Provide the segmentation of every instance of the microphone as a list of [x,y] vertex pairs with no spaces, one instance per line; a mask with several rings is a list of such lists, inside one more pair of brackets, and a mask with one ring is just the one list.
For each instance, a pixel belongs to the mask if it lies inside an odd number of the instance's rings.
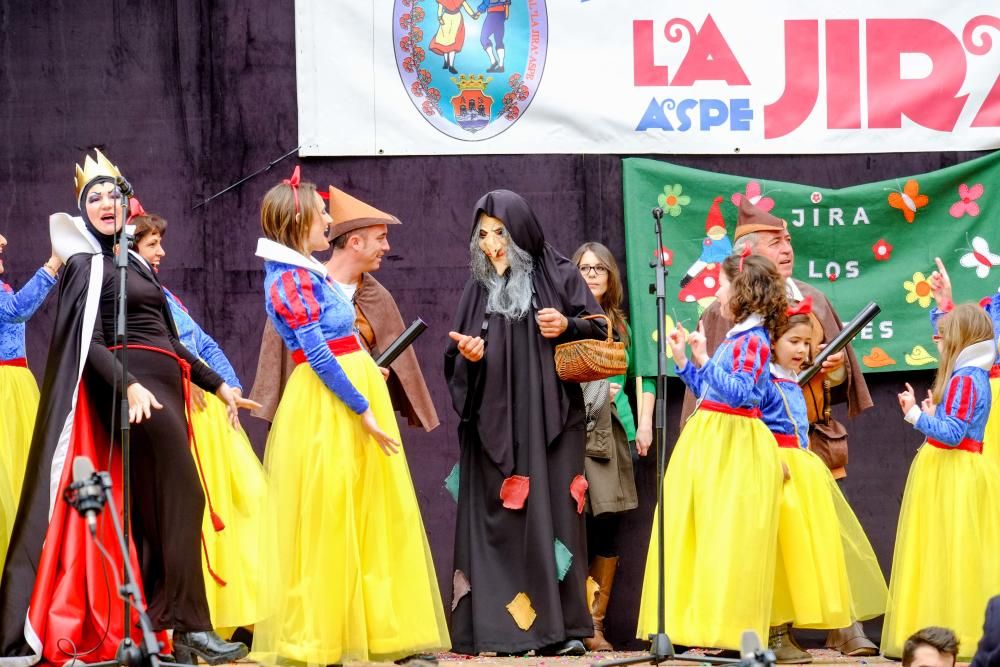
[[662,219],[664,212],[661,207],[654,207],[651,211],[652,216],[658,221]]
[[133,190],[130,184],[123,176],[119,175],[115,180],[117,188],[124,197],[129,198],[133,197]]
[[73,462],[73,483],[66,492],[73,497],[67,499],[80,515],[85,517],[88,528],[92,535],[96,535],[97,521],[97,516],[100,512],[106,499],[101,485],[90,458],[83,456],[76,456]]

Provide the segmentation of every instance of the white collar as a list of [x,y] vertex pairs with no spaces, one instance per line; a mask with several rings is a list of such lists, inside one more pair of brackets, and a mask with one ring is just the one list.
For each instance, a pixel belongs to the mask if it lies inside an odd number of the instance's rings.
[[146,268],[153,272],[153,268],[149,263],[143,256],[133,249],[129,249],[129,254],[133,256],[139,260]]
[[256,256],[269,260],[300,267],[313,271],[326,278],[328,271],[324,264],[313,257],[304,255],[289,247],[266,238],[259,238],[257,243]]
[[781,366],[773,362],[769,364],[772,376],[776,378],[797,382],[797,375]]
[[966,367],[977,367],[985,370],[989,370],[996,360],[997,352],[995,340],[991,339],[973,344],[963,349],[956,358],[954,366],[955,370]]
[[785,283],[786,289],[786,293],[790,301],[797,303],[803,300],[804,297],[800,289],[793,278],[787,278]]
[[53,252],[64,262],[74,255],[83,253],[88,254],[101,254],[101,247],[98,241],[87,229],[82,217],[72,216],[66,213],[55,213],[50,215],[49,230]]
[[732,327],[726,334],[726,338],[729,338],[735,335],[756,327],[763,325],[763,319],[761,315],[757,313],[753,313],[746,318],[746,319]]

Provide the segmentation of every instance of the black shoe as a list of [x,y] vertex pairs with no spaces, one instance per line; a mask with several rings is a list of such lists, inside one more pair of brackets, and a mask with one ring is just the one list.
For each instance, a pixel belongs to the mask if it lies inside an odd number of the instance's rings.
[[586,648],[580,639],[570,639],[565,641],[549,645],[537,650],[536,654],[540,656],[547,656],[551,657],[560,656],[582,656],[586,654]]
[[453,66],[452,66],[448,68],[449,72],[453,74],[457,74],[458,73],[457,69]]
[[435,655],[427,653],[418,653],[393,661],[398,665],[406,665],[410,667],[427,667],[438,664],[438,660]]
[[495,64],[493,65],[492,65],[485,71],[490,72],[497,72],[497,65]]
[[503,65],[499,65],[492,71],[499,73],[503,73],[505,70]]
[[226,642],[213,631],[200,631],[196,632],[175,632],[173,637],[174,651],[177,661],[186,664],[197,664],[196,660],[200,658],[211,665],[216,665],[239,660],[247,656],[249,651],[246,645],[236,642]]

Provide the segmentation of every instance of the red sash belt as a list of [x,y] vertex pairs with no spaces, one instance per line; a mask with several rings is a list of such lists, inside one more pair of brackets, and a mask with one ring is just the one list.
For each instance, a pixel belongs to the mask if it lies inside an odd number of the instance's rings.
[[[325,341],[328,347],[334,356],[341,356],[362,350],[360,343],[355,335],[351,335]],[[300,364],[306,362],[307,358],[305,353],[301,348],[292,352],[292,358],[295,364]]]
[[10,366],[27,368],[27,360],[23,357],[6,360],[0,360],[0,366]]
[[777,433],[772,431],[779,447],[786,448],[796,449],[800,448],[799,440],[795,434],[789,434]]
[[750,408],[736,408],[723,403],[706,400],[702,400],[698,407],[705,410],[715,412],[745,417],[752,418],[759,418],[763,415],[761,411],[758,407]]
[[990,379],[1000,378],[1000,364],[996,364],[991,367],[990,372]]
[[956,446],[951,446],[933,438],[927,437],[927,443],[938,448],[948,450],[961,450],[979,454],[982,454],[983,444],[981,441],[974,440],[970,438],[965,438]]
[[[141,350],[159,353],[172,358],[179,364],[183,380],[182,384],[186,411],[189,446],[193,449],[196,464],[203,487],[206,502],[215,531],[220,533],[225,527],[224,522],[214,509],[209,490],[203,469],[192,423],[191,372],[191,364],[171,351],[151,346],[131,344],[126,347],[130,350]],[[225,586],[227,582],[220,577],[212,568],[203,531],[202,532],[202,544],[206,567],[213,578],[220,586]],[[113,352],[121,349],[121,345],[108,347]]]

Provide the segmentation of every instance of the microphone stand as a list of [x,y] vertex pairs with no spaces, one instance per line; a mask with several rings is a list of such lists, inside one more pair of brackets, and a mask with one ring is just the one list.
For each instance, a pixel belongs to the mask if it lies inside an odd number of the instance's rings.
[[128,611],[133,604],[138,615],[142,636],[141,647],[136,647],[130,636],[126,636],[119,648],[116,656],[118,664],[133,667],[161,667],[162,663],[160,652],[161,647],[146,611],[136,581],[129,556],[129,549],[127,539],[127,529],[119,524],[117,508],[114,501],[110,475],[105,472],[94,473],[104,492],[117,538],[119,548],[123,556],[123,580],[119,591]]
[[[655,294],[657,313],[657,362],[656,399],[654,409],[654,427],[657,467],[657,519],[656,524],[657,538],[657,631],[649,636],[650,648],[647,654],[626,658],[593,663],[593,667],[614,667],[644,663],[656,665],[668,660],[676,660],[711,664],[758,665],[774,665],[774,653],[759,651],[759,638],[756,646],[749,644],[741,649],[742,659],[735,659],[688,653],[676,654],[672,643],[665,629],[665,576],[664,569],[665,541],[664,506],[664,481],[666,464],[667,424],[667,334],[665,325],[666,301],[666,278],[668,274],[663,251],[662,219],[664,211],[658,206],[650,211],[654,221],[654,231],[657,251],[649,266],[655,270],[655,282],[649,286],[649,293]],[[745,645],[749,639],[745,633],[744,640]]]
[[[130,567],[130,552],[128,548],[130,533],[131,509],[130,456],[130,431],[129,408],[127,395],[128,361],[127,292],[127,271],[129,259],[129,247],[126,229],[128,217],[131,188],[125,180],[120,178],[116,186],[121,194],[120,203],[121,227],[118,240],[118,250],[115,260],[115,265],[118,275],[117,313],[116,322],[115,345],[119,346],[121,371],[119,384],[120,396],[119,424],[122,453],[123,514],[122,523],[122,537],[125,547],[123,553],[125,567]],[[131,604],[129,596],[124,596],[123,638],[122,647],[131,644]]]

